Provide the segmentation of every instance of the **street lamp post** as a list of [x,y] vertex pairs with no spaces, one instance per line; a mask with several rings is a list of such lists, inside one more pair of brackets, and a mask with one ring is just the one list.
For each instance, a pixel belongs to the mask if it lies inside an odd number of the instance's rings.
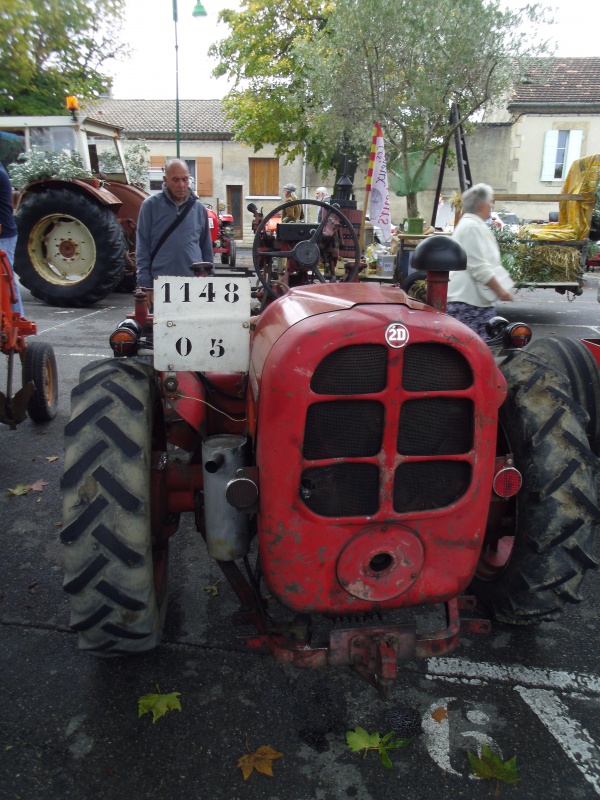
[[[176,130],[176,156],[180,159],[180,118],[179,95],[178,62],[178,33],[177,29],[178,17],[178,11],[177,0],[172,0],[173,17],[175,32],[175,70],[176,116],[175,124]],[[198,17],[208,16],[200,0],[197,1],[191,16]]]

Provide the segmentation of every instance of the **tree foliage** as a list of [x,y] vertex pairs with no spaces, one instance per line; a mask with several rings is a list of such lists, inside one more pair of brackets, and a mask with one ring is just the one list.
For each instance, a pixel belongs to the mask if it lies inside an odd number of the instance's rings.
[[[437,0],[337,0],[329,3],[293,0],[286,6],[267,7],[267,0],[245,0],[242,12],[224,12],[222,19],[230,24],[231,33],[212,53],[221,59],[216,74],[229,74],[237,83],[226,98],[226,110],[236,137],[258,148],[268,142],[276,144],[278,154],[296,155],[306,142],[308,160],[318,169],[327,170],[340,148],[367,158],[374,120],[383,126],[389,165],[397,159],[399,172],[408,171],[409,153],[420,153],[411,171],[417,178],[432,155],[439,152],[454,133],[449,123],[450,103],[458,102],[463,124],[485,107],[498,100],[523,73],[532,58],[546,52],[546,45],[523,33],[525,21],[535,35],[535,23],[545,21],[543,9],[537,5],[509,11],[499,0]],[[416,197],[408,195],[409,207],[416,211]]]
[[100,71],[106,62],[125,54],[126,48],[118,42],[118,32],[122,22],[125,0],[3,0],[0,15],[0,40],[3,44],[0,50],[0,114],[24,115],[65,114],[65,96],[72,93],[80,98],[93,98],[109,90],[112,80]]
[[230,25],[230,36],[210,48],[209,54],[219,59],[219,63],[213,74],[218,77],[226,75],[236,83],[224,100],[224,107],[236,138],[259,149],[266,143],[275,144],[277,156],[287,155],[290,160],[303,151],[303,142],[307,143],[312,161],[318,160],[318,140],[310,133],[310,120],[305,112],[304,103],[307,92],[305,69],[298,46],[300,42],[311,41],[325,25],[335,5],[331,0],[288,0],[284,4],[274,3],[270,0],[243,0],[240,11],[223,10],[218,18]]

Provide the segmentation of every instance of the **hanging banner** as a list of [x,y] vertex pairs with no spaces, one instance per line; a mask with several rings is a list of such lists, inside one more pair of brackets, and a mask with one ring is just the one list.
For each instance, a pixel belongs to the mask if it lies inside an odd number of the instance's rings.
[[391,220],[386,159],[382,129],[379,123],[374,123],[374,131],[372,142],[366,186],[366,191],[370,193],[370,220],[373,225],[381,229],[382,241],[386,243],[391,241]]

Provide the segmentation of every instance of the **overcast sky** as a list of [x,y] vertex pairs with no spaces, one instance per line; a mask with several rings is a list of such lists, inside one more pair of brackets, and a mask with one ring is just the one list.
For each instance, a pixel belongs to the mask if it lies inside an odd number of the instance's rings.
[[[131,59],[112,65],[114,79],[113,96],[120,99],[175,99],[175,39],[172,0],[127,0],[123,37],[131,46]],[[228,31],[227,26],[217,24],[218,12],[225,8],[239,9],[239,0],[202,0],[208,16],[196,19],[192,16],[195,0],[177,0],[178,9],[179,79],[179,99],[213,99],[222,97],[230,87],[224,78],[217,80],[209,75],[216,64],[208,59],[207,52],[210,44],[225,37]],[[557,56],[599,56],[599,36],[597,28],[597,0],[554,0],[556,8],[554,14],[556,22],[549,33],[559,44]],[[507,0],[507,5],[518,6],[524,4],[517,0]]]

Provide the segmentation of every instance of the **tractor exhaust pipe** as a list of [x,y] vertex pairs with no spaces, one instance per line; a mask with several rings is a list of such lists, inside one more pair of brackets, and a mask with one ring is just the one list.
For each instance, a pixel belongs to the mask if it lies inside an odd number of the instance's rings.
[[226,496],[227,485],[244,466],[245,437],[231,434],[220,434],[208,437],[202,442],[202,452],[206,540],[207,551],[210,556],[220,561],[232,561],[247,555],[249,548],[249,523],[248,514],[238,510],[229,503]]

